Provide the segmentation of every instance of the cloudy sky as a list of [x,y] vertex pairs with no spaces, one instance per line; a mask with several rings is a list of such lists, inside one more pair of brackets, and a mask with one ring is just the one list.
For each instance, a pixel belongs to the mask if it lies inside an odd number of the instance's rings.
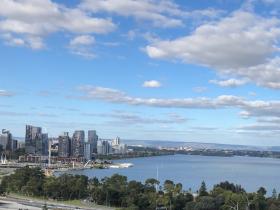
[[0,128],[8,128],[15,136],[24,137],[26,123],[41,126],[53,137],[65,131],[72,132],[77,129],[96,129],[100,137],[107,138],[118,136],[127,139],[192,141],[258,145],[280,145],[280,56],[279,52],[280,28],[280,2],[276,0],[215,0],[211,1],[199,0],[65,0],[0,0]]

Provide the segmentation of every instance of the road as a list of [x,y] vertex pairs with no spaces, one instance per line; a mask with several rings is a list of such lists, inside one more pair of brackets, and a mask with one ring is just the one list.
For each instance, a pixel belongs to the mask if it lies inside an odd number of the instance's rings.
[[[32,200],[23,199],[7,197],[0,197],[0,210],[20,210],[18,209],[27,210],[42,210],[42,206],[46,203],[44,201]],[[72,205],[59,204],[51,202],[46,202],[47,205],[49,210],[77,210],[75,209],[84,210],[113,210],[113,208],[101,207],[80,207]]]

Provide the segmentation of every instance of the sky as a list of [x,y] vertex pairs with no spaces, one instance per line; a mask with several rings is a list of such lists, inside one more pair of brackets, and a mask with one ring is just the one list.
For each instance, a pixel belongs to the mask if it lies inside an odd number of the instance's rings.
[[56,136],[66,131],[95,129],[101,138],[112,138],[119,136],[124,139],[183,141],[252,145],[280,145],[280,56],[279,52],[280,28],[280,2],[276,0],[215,0],[209,1],[199,0],[58,0],[1,0],[0,9],[0,128],[9,129],[15,137],[24,137],[26,124],[40,126],[51,136]]

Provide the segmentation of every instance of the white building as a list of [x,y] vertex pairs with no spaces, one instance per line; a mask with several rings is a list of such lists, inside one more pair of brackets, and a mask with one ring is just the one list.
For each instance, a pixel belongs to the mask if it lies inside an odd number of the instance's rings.
[[127,153],[127,146],[126,144],[122,144],[120,139],[121,138],[117,137],[116,138],[112,140],[112,149],[114,154],[122,154]]
[[117,137],[116,138],[112,140],[112,145],[113,147],[119,145],[120,143],[120,139],[121,138]]
[[98,140],[97,145],[97,154],[101,155],[105,155],[112,154],[112,147],[111,142],[110,142],[106,140]]

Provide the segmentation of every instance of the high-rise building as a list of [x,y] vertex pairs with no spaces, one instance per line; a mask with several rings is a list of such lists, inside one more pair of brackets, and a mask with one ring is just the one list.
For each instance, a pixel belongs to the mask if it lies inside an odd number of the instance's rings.
[[126,144],[122,144],[120,139],[121,138],[117,137],[116,138],[112,140],[112,147],[113,153],[118,154],[122,154],[127,153],[127,146]]
[[92,158],[91,148],[91,144],[89,143],[85,143],[84,146],[84,158],[87,160],[91,160]]
[[102,155],[103,153],[103,144],[102,140],[98,140],[97,145],[97,153],[98,155]]
[[25,145],[25,147],[26,153],[31,154],[37,154],[41,155],[42,153],[43,146],[42,137],[42,129],[41,127],[37,127],[30,125],[26,125]]
[[18,140],[13,139],[12,143],[13,141],[12,146],[13,144],[12,148],[12,151],[14,151],[18,149]]
[[84,131],[80,130],[79,131],[75,131],[72,138],[72,156],[77,157],[83,157],[84,155],[84,147],[85,139],[85,135]]
[[0,145],[1,145],[3,150],[8,151],[12,151],[13,149],[13,143],[12,134],[7,130],[3,129],[2,132],[2,134],[0,134]]
[[113,151],[113,153],[118,154],[123,154],[127,153],[127,145],[125,144],[118,144],[120,145],[116,145],[112,147]]
[[48,155],[49,143],[48,134],[47,133],[43,133],[42,136],[42,155]]
[[70,133],[66,132],[64,134],[59,136],[58,139],[59,143],[58,144],[58,153],[59,157],[67,157],[71,156],[71,140],[69,136],[69,134]]
[[111,142],[110,142],[106,140],[99,140],[97,146],[97,154],[101,155],[105,155],[112,154],[112,147]]
[[97,149],[98,135],[97,135],[95,130],[89,130],[88,133],[88,142],[91,146],[90,145],[91,149],[91,156],[93,153],[97,153]]
[[116,138],[112,140],[112,146],[116,146],[120,144],[120,137],[116,137]]

